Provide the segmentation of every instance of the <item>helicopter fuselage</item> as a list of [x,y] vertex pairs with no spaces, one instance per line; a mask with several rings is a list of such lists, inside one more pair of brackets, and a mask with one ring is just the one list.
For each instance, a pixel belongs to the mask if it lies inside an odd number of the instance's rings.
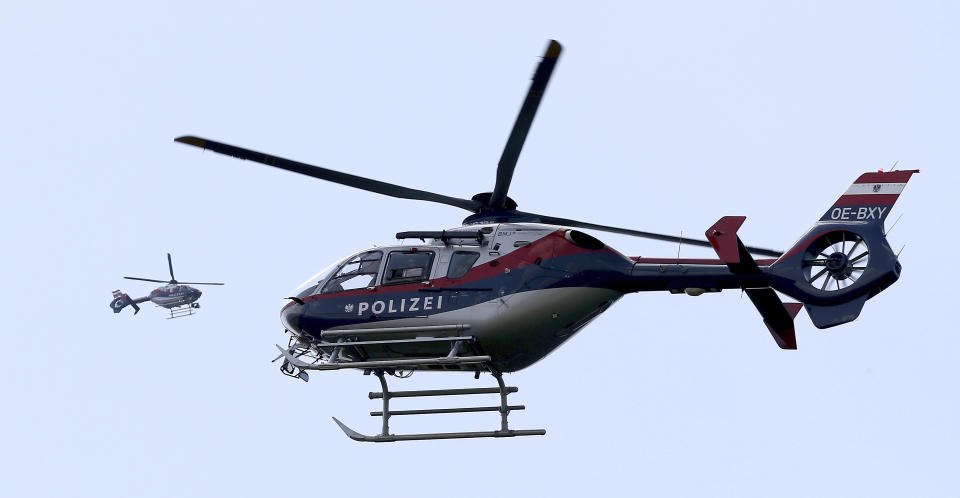
[[[305,289],[280,311],[284,328],[304,341],[318,340],[326,333],[362,329],[368,338],[372,329],[391,329],[380,338],[407,339],[426,335],[421,330],[436,326],[459,326],[471,335],[483,353],[490,356],[495,367],[505,372],[520,370],[541,359],[591,321],[624,294],[637,291],[708,292],[750,284],[741,276],[736,276],[719,260],[644,259],[627,257],[586,234],[554,226],[531,223],[499,224],[461,227],[488,232],[480,239],[466,243],[436,242],[423,244],[372,248],[342,262],[339,267]],[[450,346],[443,344],[418,343],[371,348],[378,358],[400,358],[444,354]],[[346,349],[340,354],[347,359],[363,360]]]
[[149,295],[149,300],[158,306],[170,309],[191,304],[198,300],[202,294],[200,290],[190,286],[179,284],[170,284],[154,289]]

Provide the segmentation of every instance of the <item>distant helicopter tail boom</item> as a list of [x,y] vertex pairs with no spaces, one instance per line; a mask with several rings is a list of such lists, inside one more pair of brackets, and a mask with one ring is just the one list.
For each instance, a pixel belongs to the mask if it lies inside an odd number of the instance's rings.
[[131,299],[128,294],[121,292],[119,289],[112,292],[114,297],[109,306],[113,309],[114,313],[119,313],[127,306],[131,306],[134,310],[134,314],[137,314],[140,310],[139,303],[149,300],[149,297],[145,297],[137,299]]

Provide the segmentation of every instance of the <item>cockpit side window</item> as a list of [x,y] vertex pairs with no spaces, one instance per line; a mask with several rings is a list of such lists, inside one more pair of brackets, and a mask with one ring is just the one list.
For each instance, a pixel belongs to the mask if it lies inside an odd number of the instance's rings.
[[433,264],[434,254],[432,251],[397,251],[389,254],[386,264],[382,284],[388,285],[424,281],[430,279],[430,272]]
[[322,293],[326,294],[369,287],[374,285],[378,274],[383,255],[382,251],[367,251],[352,258],[342,265],[323,287]]
[[447,273],[447,278],[452,279],[457,279],[462,277],[469,271],[480,256],[480,252],[468,251],[457,251],[452,254]]

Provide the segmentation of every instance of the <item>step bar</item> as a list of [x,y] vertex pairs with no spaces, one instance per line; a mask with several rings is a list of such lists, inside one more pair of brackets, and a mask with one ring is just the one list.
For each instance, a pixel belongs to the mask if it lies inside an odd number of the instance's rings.
[[[311,363],[303,362],[293,355],[289,353],[287,349],[277,345],[285,360],[290,364],[302,370],[315,370],[322,371],[348,369],[363,369],[412,368],[436,365],[444,366],[449,365],[487,364],[492,358],[486,355],[479,356],[420,358],[411,358],[355,362],[341,362]],[[341,346],[349,346],[351,343],[340,343]]]
[[414,333],[423,334],[439,334],[446,337],[455,336],[459,333],[470,329],[470,325],[466,324],[454,324],[450,325],[416,326],[414,327],[393,327],[354,329],[326,330],[321,333],[321,339],[334,339],[347,336],[355,336],[359,337],[372,335]]

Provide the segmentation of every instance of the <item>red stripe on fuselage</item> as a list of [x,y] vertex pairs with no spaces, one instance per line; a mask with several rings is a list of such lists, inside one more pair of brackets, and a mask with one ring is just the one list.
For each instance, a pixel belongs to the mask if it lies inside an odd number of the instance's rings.
[[832,207],[843,206],[850,206],[854,205],[859,206],[893,205],[899,197],[899,194],[858,194],[854,195],[842,195]]
[[[675,258],[654,258],[632,257],[632,260],[639,264],[667,264],[708,265],[727,266],[724,262],[719,259],[711,259],[683,258],[679,259]],[[759,259],[755,262],[760,266],[769,266],[777,259]]]

